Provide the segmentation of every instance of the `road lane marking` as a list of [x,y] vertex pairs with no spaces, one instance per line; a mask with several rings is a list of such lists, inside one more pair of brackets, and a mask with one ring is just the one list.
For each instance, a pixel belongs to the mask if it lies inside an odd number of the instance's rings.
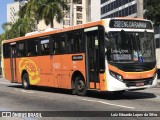
[[116,104],[108,103],[103,101],[99,101],[86,99],[82,99],[82,100],[91,102],[95,102],[105,104],[107,105],[119,107],[131,109],[136,109],[133,107],[125,106]]
[[22,92],[27,93],[34,93],[34,92],[23,90],[21,90]]
[[160,96],[157,95],[156,98],[159,99],[160,99]]

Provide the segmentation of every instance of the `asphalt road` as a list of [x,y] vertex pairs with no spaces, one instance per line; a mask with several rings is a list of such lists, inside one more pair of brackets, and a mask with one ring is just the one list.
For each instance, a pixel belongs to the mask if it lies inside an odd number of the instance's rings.
[[[49,88],[39,87],[34,87],[33,86],[31,90],[25,90],[18,84],[14,84],[2,78],[0,78],[0,111],[38,111],[64,111],[62,112],[55,113],[53,112],[49,115],[58,114],[57,117],[51,118],[52,117],[36,118],[11,118],[15,120],[19,119],[34,120],[40,119],[45,120],[51,119],[51,120],[55,119],[62,120],[68,119],[66,120],[74,119],[79,120],[84,119],[89,120],[97,120],[101,119],[108,120],[112,120],[117,119],[124,120],[124,117],[106,117],[109,115],[107,115],[103,117],[99,117],[97,115],[101,114],[101,110],[103,114],[116,115],[113,113],[125,113],[122,111],[130,112],[137,111],[138,114],[142,113],[138,111],[142,111],[149,111],[147,112],[154,111],[160,111],[160,87],[158,86],[154,88],[150,88],[145,90],[128,92],[124,93],[122,96],[118,97],[115,96],[110,93],[106,92],[107,93],[101,93],[94,91],[89,91],[87,95],[88,96],[83,96],[71,95],[71,91],[69,90]],[[154,113],[152,117],[125,117],[125,120],[144,120],[148,119],[153,120],[151,119],[156,120],[160,119],[160,117],[154,117]],[[97,117],[84,117],[84,116],[89,114]],[[70,114],[74,117],[62,117],[64,114],[64,116]],[[6,120],[10,120],[10,118],[2,118],[1,116],[0,120],[2,119]],[[79,116],[82,115],[81,117],[76,117],[74,116]],[[89,112],[83,112],[85,111],[91,111]],[[105,112],[107,111],[113,111],[111,112]],[[156,112],[154,112],[155,114],[156,116]]]

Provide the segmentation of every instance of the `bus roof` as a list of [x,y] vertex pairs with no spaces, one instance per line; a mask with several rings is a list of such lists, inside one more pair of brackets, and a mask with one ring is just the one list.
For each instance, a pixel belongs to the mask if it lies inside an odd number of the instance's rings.
[[69,31],[76,30],[84,28],[86,28],[98,25],[102,25],[102,21],[104,20],[100,20],[100,21],[85,23],[87,24],[82,24],[74,26],[66,27],[68,28],[57,29],[47,32],[43,31],[45,32],[38,32],[40,33],[25,36],[11,39],[7,40],[5,40],[2,42],[7,43],[8,43],[22,40],[34,38],[44,36],[55,34],[64,32]]

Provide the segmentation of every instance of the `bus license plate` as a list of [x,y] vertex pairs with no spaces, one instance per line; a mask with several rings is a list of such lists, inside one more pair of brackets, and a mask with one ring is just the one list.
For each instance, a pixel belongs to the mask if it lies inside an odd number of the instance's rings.
[[142,82],[138,82],[140,83],[136,83],[136,86],[144,86],[144,83]]

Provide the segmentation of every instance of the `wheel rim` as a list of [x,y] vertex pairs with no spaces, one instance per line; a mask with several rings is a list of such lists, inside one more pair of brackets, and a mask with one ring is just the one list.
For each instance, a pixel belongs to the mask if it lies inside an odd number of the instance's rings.
[[84,87],[84,82],[81,80],[79,80],[77,84],[78,91],[83,91],[85,86]]
[[24,87],[27,87],[27,83],[28,85],[26,78],[24,78],[23,81]]

